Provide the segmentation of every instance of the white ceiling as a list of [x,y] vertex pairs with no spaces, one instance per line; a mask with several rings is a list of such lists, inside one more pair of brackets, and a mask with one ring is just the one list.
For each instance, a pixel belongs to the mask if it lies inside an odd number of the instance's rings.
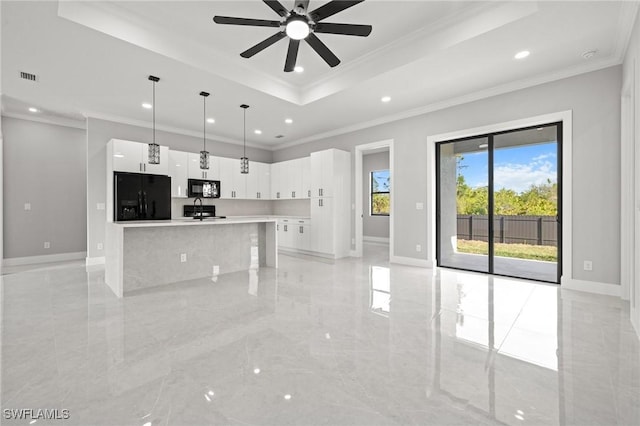
[[[202,99],[197,93],[204,90],[212,93],[207,102],[208,115],[217,121],[208,125],[208,136],[235,143],[242,140],[242,102],[251,106],[247,113],[248,140],[251,145],[274,149],[459,102],[621,63],[637,9],[637,2],[594,1],[550,2],[366,1],[325,20],[329,22],[372,24],[373,32],[368,38],[318,34],[343,62],[332,69],[303,43],[297,62],[305,67],[305,73],[283,73],[287,44],[284,39],[248,60],[238,54],[275,33],[275,29],[213,24],[212,17],[222,15],[277,20],[277,15],[261,1],[204,1],[200,2],[134,1],[116,2],[2,2],[2,106],[4,114],[25,115],[27,106],[40,107],[39,118],[67,120],[93,116],[148,126],[152,113],[140,107],[142,102],[151,102],[151,83],[146,79],[150,73],[162,78],[156,87],[156,119],[159,127],[200,136],[202,127]],[[38,74],[37,83],[19,79],[20,70]],[[513,55],[524,48],[532,52],[525,60],[514,60]],[[594,49],[598,53],[586,61],[581,53]],[[311,0],[310,11],[327,2]],[[391,103],[379,102],[382,95],[392,96]],[[292,8],[293,0],[281,0],[285,7]],[[284,118],[293,118],[294,124],[284,124]],[[252,133],[257,127],[263,131],[262,136]]]

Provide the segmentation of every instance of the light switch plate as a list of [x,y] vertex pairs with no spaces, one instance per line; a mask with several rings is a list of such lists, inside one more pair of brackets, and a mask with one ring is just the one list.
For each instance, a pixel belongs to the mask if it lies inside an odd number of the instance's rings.
[[587,271],[592,271],[592,261],[584,261],[584,270]]
[[44,247],[45,249],[49,249],[50,247],[50,242],[46,241],[45,243],[44,241]]
[[416,210],[423,210],[424,208],[424,204],[421,202],[417,202],[416,205]]
[[24,206],[24,210],[27,211],[31,210],[31,204],[29,203],[25,203]]
[[185,253],[181,253],[180,256],[180,260],[182,263],[187,262],[187,254]]
[[103,250],[103,243],[97,243],[97,250]]

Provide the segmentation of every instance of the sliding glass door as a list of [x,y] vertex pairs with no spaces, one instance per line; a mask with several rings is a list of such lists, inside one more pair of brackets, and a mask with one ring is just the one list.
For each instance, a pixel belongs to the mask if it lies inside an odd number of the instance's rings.
[[556,283],[560,281],[561,237],[560,213],[561,209],[561,122],[542,126],[497,133],[438,143],[436,148],[437,162],[437,261],[440,266]]

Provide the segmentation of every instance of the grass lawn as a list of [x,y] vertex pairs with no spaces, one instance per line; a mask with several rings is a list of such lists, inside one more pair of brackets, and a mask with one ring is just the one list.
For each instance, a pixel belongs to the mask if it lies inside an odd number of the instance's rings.
[[[541,246],[525,244],[494,243],[495,256],[508,257],[535,260],[557,262],[557,248],[553,246]],[[458,239],[457,244],[458,252],[464,253],[481,254],[488,255],[488,243],[481,241],[474,241]]]

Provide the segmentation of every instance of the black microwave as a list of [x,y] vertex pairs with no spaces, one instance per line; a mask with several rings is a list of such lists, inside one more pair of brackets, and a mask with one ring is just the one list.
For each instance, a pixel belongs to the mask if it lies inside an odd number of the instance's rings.
[[187,193],[188,197],[193,198],[197,197],[204,198],[220,198],[220,181],[212,180],[188,179],[188,184]]

